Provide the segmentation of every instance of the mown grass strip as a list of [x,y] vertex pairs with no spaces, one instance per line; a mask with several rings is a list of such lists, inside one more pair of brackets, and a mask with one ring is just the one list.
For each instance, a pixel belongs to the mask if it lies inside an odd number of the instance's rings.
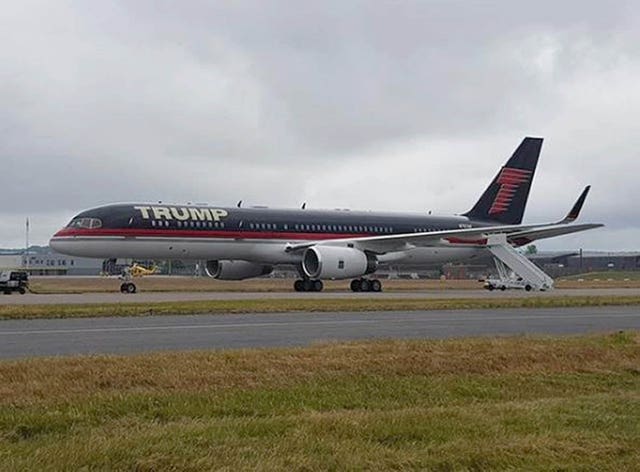
[[470,299],[432,299],[426,298],[404,299],[272,299],[228,300],[140,303],[127,303],[64,305],[0,305],[0,319],[70,318],[77,317],[131,316],[198,314],[202,313],[215,314],[264,313],[289,312],[325,312],[344,311],[349,312],[372,311],[403,311],[518,308],[587,307],[640,305],[640,296],[568,296],[557,297],[488,299],[484,298]]
[[132,356],[89,356],[0,362],[0,469],[5,470],[527,470],[637,470],[640,455],[640,335],[635,331],[598,336],[366,342],[323,345],[307,348],[151,354]]

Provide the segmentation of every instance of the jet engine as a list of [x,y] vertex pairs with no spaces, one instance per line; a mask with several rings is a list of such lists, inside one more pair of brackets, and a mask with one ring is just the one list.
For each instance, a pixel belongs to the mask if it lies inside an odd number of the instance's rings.
[[266,275],[272,273],[273,266],[261,264],[240,260],[223,260],[221,261],[211,260],[206,262],[205,270],[208,276],[220,280],[242,280]]
[[313,279],[344,279],[357,277],[374,272],[378,266],[378,262],[375,256],[354,248],[327,246],[315,246],[307,249],[303,255],[302,266],[304,273],[309,277]]

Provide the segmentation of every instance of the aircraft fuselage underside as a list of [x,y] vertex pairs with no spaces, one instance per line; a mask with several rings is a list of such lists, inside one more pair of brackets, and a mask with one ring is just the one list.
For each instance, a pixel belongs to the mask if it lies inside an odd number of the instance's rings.
[[[80,257],[101,258],[123,258],[169,260],[205,260],[236,259],[278,265],[299,265],[302,259],[302,253],[287,252],[287,246],[305,241],[293,241],[284,243],[280,240],[237,240],[211,239],[195,240],[184,238],[128,237],[113,236],[109,237],[70,237],[58,237],[55,242],[55,249],[63,253],[70,252]],[[473,245],[467,246],[460,244],[454,246],[444,244],[438,247],[419,247],[396,252],[391,262],[401,264],[437,264],[468,259],[487,253],[485,248]]]

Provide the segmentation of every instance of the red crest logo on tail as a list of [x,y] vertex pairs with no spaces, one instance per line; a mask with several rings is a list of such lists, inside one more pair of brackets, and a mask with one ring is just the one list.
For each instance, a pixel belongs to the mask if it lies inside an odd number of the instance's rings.
[[492,205],[489,210],[489,214],[497,214],[506,212],[509,208],[514,196],[521,184],[529,182],[533,171],[522,169],[503,167],[497,180],[497,182],[500,186]]

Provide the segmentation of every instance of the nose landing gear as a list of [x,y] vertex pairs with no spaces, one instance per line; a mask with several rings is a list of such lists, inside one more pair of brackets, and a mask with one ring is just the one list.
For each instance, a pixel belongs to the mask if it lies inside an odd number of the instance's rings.
[[131,294],[136,293],[137,289],[136,285],[134,283],[128,282],[124,282],[126,283],[122,283],[120,287],[120,291],[123,293]]

